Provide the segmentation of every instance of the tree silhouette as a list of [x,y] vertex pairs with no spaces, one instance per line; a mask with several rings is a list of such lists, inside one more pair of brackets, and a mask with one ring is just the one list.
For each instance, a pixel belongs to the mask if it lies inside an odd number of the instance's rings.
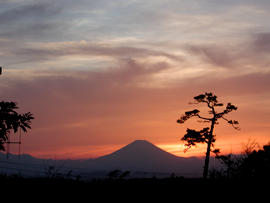
[[1,101],[0,104],[0,151],[5,151],[4,145],[7,141],[8,140],[8,136],[12,131],[15,133],[20,129],[22,129],[25,133],[29,129],[31,129],[31,120],[34,119],[33,114],[29,112],[23,114],[19,114],[19,113],[15,111],[19,108],[15,102],[9,102]]
[[207,143],[207,149],[203,174],[203,178],[207,178],[208,174],[209,163],[210,153],[211,151],[217,154],[220,152],[219,149],[214,149],[214,144],[216,140],[216,135],[213,134],[215,125],[219,124],[217,120],[224,119],[228,124],[232,125],[235,129],[239,130],[238,124],[239,125],[238,121],[234,120],[230,120],[224,117],[227,114],[238,109],[238,108],[230,103],[229,102],[224,110],[219,110],[225,105],[222,103],[218,103],[217,96],[212,93],[205,93],[194,97],[195,101],[191,104],[198,104],[202,103],[206,105],[209,109],[208,113],[208,117],[202,116],[197,108],[191,111],[185,112],[177,121],[177,123],[181,124],[193,117],[199,118],[199,122],[210,123],[210,127],[206,127],[199,131],[192,129],[187,129],[185,134],[182,139],[187,142],[184,146],[188,147],[184,150],[186,151],[193,146],[196,146],[197,143]]

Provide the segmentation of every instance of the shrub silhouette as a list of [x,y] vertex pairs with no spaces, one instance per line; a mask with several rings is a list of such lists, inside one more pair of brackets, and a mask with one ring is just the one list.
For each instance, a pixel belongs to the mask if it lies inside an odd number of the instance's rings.
[[230,155],[217,156],[221,163],[223,164],[224,168],[220,170],[215,170],[211,171],[211,174],[212,178],[218,179],[223,178],[229,179],[262,180],[269,180],[270,178],[270,143],[268,144],[263,146],[263,148],[258,150],[254,150],[251,152],[247,154],[245,153],[244,155],[240,156],[229,154]]
[[263,149],[261,149],[257,151],[255,150],[251,153],[245,158],[243,160],[240,168],[241,172],[241,175],[248,178],[263,179],[270,179],[270,144],[268,144],[263,146]]
[[126,171],[122,172],[121,170],[115,169],[117,170],[113,170],[108,173],[107,176],[109,179],[123,179],[129,176],[130,175],[130,171]]

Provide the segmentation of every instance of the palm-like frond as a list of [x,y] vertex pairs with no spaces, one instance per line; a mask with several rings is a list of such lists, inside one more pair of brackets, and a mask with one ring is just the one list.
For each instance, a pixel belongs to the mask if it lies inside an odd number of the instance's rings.
[[4,148],[3,144],[7,141],[8,137],[12,130],[15,134],[19,129],[22,129],[25,133],[29,129],[31,129],[31,122],[34,118],[32,113],[28,112],[29,113],[20,114],[16,112],[16,109],[18,109],[17,103],[13,102],[7,102],[1,101],[0,104],[0,151],[4,150]]

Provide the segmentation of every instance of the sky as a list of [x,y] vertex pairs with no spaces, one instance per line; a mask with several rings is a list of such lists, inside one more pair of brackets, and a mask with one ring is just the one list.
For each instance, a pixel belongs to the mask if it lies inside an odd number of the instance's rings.
[[[224,153],[240,153],[247,140],[256,140],[261,146],[270,141],[270,25],[269,0],[165,0],[56,0],[0,0],[0,64],[3,68],[3,73],[0,77],[0,99],[6,101],[17,101],[20,113],[32,112],[35,118],[30,132],[23,136],[22,151],[37,157],[63,159],[92,158],[108,154],[133,141],[140,139],[147,140],[167,151],[179,156],[194,156],[205,155],[206,145],[199,146],[184,153],[184,144],[181,140],[187,128],[201,129],[204,125],[192,119],[181,126],[176,121],[186,110],[204,109],[203,105],[191,105],[194,96],[207,92],[212,92],[218,96],[219,101],[225,104],[229,102],[237,106],[238,110],[228,115],[229,119],[239,120],[241,130],[237,131],[223,121],[214,129],[217,136],[216,146]],[[18,148],[14,145],[11,152],[16,153]]]

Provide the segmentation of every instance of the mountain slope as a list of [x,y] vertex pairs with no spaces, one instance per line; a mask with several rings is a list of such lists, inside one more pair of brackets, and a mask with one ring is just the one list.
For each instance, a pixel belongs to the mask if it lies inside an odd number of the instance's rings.
[[88,161],[88,167],[93,168],[97,170],[109,170],[118,169],[136,171],[154,172],[171,173],[197,173],[201,171],[203,163],[203,160],[196,158],[188,158],[178,157],[171,154],[159,148],[147,141],[143,140],[137,140],[124,147],[108,155],[101,157],[97,159]]
[[[108,155],[96,159],[80,160],[60,160],[38,159],[28,155],[22,155],[20,161],[16,155],[10,155],[10,159],[7,161],[5,155],[0,153],[0,172],[8,173],[18,173],[26,175],[33,175],[37,176],[42,175],[47,175],[43,172],[47,172],[49,167],[52,166],[59,170],[64,174],[71,170],[74,175],[78,175],[92,177],[96,177],[98,173],[102,172],[104,177],[107,173],[109,171],[117,169],[124,170],[128,170],[132,172],[164,173],[173,173],[187,177],[200,177],[202,172],[204,161],[203,159],[194,157],[185,158],[176,156],[169,153],[144,140],[137,140]],[[214,158],[211,158],[210,164],[214,165]]]

